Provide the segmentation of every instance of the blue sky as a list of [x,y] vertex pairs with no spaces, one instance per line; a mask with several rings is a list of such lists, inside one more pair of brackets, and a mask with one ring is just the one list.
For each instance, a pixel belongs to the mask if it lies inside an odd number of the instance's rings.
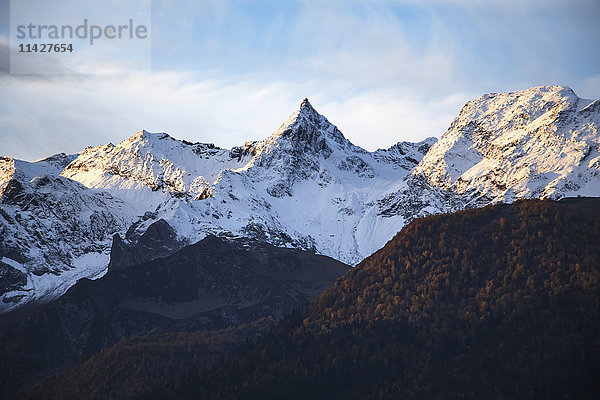
[[[537,85],[556,84],[571,86],[580,97],[600,99],[600,2],[593,0],[502,1],[451,0],[447,1],[381,0],[228,1],[224,0],[184,1],[152,0],[152,54],[150,71],[138,71],[115,59],[107,66],[98,61],[95,72],[85,75],[23,76],[7,74],[6,49],[9,43],[9,1],[0,0],[0,56],[0,154],[32,160],[57,152],[77,152],[86,146],[121,141],[137,130],[164,131],[179,139],[212,142],[224,148],[269,136],[306,96],[354,143],[371,150],[405,140],[413,141],[443,134],[464,103],[485,93],[518,90]],[[118,15],[135,14],[126,1],[121,3]]]

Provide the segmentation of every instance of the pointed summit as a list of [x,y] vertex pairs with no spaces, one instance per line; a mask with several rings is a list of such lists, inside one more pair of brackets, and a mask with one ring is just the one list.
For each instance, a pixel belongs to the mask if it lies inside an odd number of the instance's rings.
[[316,111],[311,104],[308,98],[304,98],[301,103],[299,109],[300,111],[304,110],[309,111],[316,112]]
[[299,108],[283,123],[277,131],[266,140],[267,143],[284,139],[310,145],[310,147],[323,148],[328,147],[326,143],[328,139],[343,147],[349,144],[341,132],[313,107],[307,98],[304,98],[300,104]]
[[307,122],[319,124],[321,121],[325,121],[328,124],[330,124],[329,121],[314,108],[309,101],[308,98],[304,98],[300,105],[298,109],[291,117],[297,120],[303,117]]
[[310,176],[319,170],[318,166],[321,161],[328,158],[336,151],[340,151],[350,148],[355,148],[336,127],[314,109],[306,97],[301,103],[299,108],[281,125],[279,129],[266,139],[256,144],[252,165],[270,169],[277,172],[281,179],[267,188],[267,192],[272,196],[277,197],[291,195],[293,182]]

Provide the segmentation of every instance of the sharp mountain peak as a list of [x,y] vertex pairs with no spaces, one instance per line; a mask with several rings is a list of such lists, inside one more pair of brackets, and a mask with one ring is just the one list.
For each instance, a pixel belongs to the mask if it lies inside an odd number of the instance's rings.
[[298,109],[298,115],[302,115],[317,116],[322,115],[313,107],[308,98],[304,98],[300,104],[299,108]]
[[291,114],[278,130],[265,140],[265,144],[280,143],[282,139],[291,143],[302,143],[316,149],[321,149],[327,146],[327,142],[331,141],[336,142],[338,146],[342,147],[353,146],[344,136],[341,131],[324,116],[313,107],[308,98],[304,98],[295,112]]

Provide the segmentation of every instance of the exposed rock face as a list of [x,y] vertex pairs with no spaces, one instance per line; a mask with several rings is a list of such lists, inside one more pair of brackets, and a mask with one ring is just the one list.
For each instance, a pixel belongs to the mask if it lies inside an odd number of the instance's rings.
[[26,285],[27,281],[27,275],[21,271],[17,269],[6,263],[0,262],[0,292],[4,293],[19,289]]
[[139,264],[159,258],[168,256],[180,249],[187,243],[183,240],[179,240],[176,232],[165,220],[159,219],[148,227],[140,236],[136,235],[135,224],[128,230],[125,240],[121,238],[119,234],[114,235],[110,254],[109,271],[133,265]]

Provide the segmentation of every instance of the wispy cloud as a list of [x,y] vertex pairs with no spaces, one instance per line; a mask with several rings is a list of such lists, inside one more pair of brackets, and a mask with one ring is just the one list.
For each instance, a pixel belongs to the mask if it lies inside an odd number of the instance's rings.
[[0,117],[2,153],[28,159],[36,159],[59,151],[76,152],[87,146],[120,141],[141,128],[153,131],[166,131],[176,137],[193,141],[209,141],[225,147],[242,144],[245,140],[259,140],[276,130],[286,117],[293,112],[304,95],[309,95],[314,105],[334,123],[338,124],[353,142],[371,149],[388,146],[400,140],[417,140],[428,135],[439,134],[439,128],[447,125],[465,99],[459,98],[446,103],[433,102],[424,108],[418,100],[391,92],[379,91],[369,92],[332,99],[324,94],[318,80],[308,85],[281,81],[228,80],[223,79],[197,80],[193,72],[162,72],[153,74],[121,74],[98,81],[90,77],[74,76],[46,79],[5,76],[0,79],[5,90],[0,93]]

